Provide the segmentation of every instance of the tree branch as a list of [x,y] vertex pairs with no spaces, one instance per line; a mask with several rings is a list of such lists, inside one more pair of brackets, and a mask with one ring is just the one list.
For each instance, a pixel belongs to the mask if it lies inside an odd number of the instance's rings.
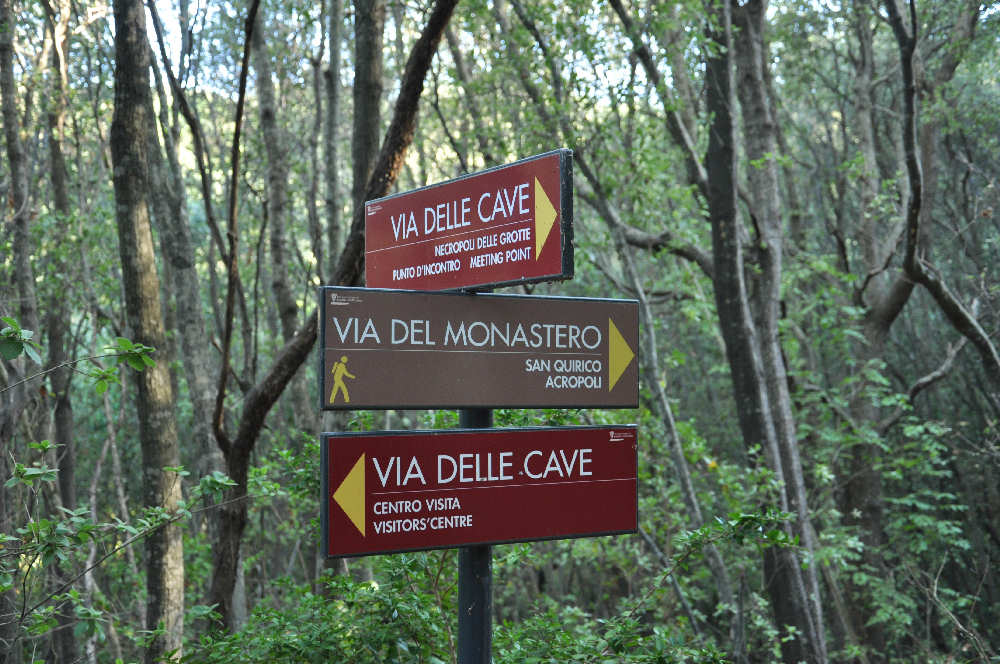
[[[458,0],[436,0],[426,24],[414,46],[406,64],[399,94],[396,101],[392,118],[366,189],[365,200],[372,200],[386,195],[395,181],[414,135],[418,105],[427,72]],[[365,205],[359,205],[354,211],[351,227],[341,257],[334,275],[333,283],[346,286],[361,285],[364,277],[364,235]]]
[[972,343],[980,354],[987,374],[995,387],[1000,389],[1000,354],[990,338],[976,318],[949,289],[936,269],[923,256],[918,255],[923,187],[923,176],[916,141],[916,85],[913,64],[917,39],[917,23],[915,0],[909,2],[909,26],[904,25],[896,0],[887,0],[886,7],[900,53],[901,73],[904,91],[904,124],[903,139],[906,169],[911,193],[906,216],[906,245],[904,268],[910,279],[924,287],[931,295],[952,326]]
[[677,104],[671,97],[654,62],[648,47],[643,43],[631,17],[627,13],[620,0],[610,0],[611,5],[621,22],[633,45],[633,50],[642,64],[647,77],[653,85],[664,108],[668,131],[676,145],[682,149],[690,183],[696,185],[701,194],[707,199],[709,194],[707,173],[698,155],[695,143],[676,108]]
[[[908,391],[909,402],[913,403],[917,395],[935,384],[948,375],[953,367],[957,356],[969,340],[963,337],[955,344],[949,344],[946,351],[946,356],[940,366],[920,378],[911,385]],[[885,435],[902,417],[907,410],[903,407],[898,407],[893,413],[878,424],[877,429],[880,435]]]
[[227,229],[228,249],[226,260],[228,274],[221,363],[215,408],[212,420],[214,434],[221,449],[227,457],[231,451],[232,443],[224,430],[223,412],[229,371],[231,344],[235,313],[235,300],[238,280],[237,251],[238,244],[237,225],[237,207],[239,187],[240,143],[252,38],[260,0],[252,0],[245,23],[245,38],[239,82],[239,89],[236,112],[233,141],[231,151],[232,168],[230,182]]

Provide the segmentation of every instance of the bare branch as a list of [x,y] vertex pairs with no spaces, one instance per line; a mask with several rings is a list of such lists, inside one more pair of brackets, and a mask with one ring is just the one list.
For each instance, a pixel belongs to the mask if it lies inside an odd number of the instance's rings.
[[896,0],[887,0],[886,5],[890,22],[899,48],[904,96],[903,140],[908,181],[911,191],[906,217],[906,246],[904,266],[907,276],[928,291],[953,327],[971,341],[980,354],[988,376],[995,387],[1000,388],[1000,353],[976,318],[947,286],[936,269],[918,252],[921,229],[920,222],[923,193],[923,174],[916,142],[916,84],[913,63],[916,48],[918,24],[913,0],[909,4],[910,27],[904,25]]
[[[939,367],[915,381],[908,390],[909,402],[913,402],[918,394],[934,385],[949,374],[954,365],[955,360],[958,354],[969,341],[964,337],[956,343],[948,345],[945,358]],[[908,410],[903,407],[897,407],[895,411],[878,424],[877,429],[880,435],[886,434],[903,416]]]
[[683,151],[689,181],[696,186],[704,197],[708,199],[708,178],[707,173],[698,155],[695,143],[676,108],[677,104],[670,94],[648,48],[642,41],[641,37],[632,20],[622,4],[621,0],[609,0],[632,42],[634,51],[642,64],[647,77],[653,85],[664,108],[668,131],[676,145]]

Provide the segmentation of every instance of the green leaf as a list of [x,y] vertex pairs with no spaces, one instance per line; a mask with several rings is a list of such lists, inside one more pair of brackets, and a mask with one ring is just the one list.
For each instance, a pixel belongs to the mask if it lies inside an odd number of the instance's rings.
[[6,360],[13,360],[21,354],[24,344],[16,339],[8,338],[0,339],[0,355]]
[[32,345],[28,343],[23,343],[23,349],[24,353],[33,361],[37,364],[42,364],[41,359],[39,355]]

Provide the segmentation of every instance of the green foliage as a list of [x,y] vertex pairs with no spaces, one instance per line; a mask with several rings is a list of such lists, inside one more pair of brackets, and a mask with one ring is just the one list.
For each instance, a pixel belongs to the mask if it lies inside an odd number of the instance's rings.
[[451,614],[432,593],[418,591],[414,586],[427,581],[428,553],[413,557],[402,556],[387,568],[388,577],[380,583],[355,581],[338,575],[324,580],[323,594],[315,594],[306,587],[282,584],[282,601],[280,607],[267,602],[256,607],[245,628],[234,634],[206,636],[188,648],[183,661],[207,664],[239,661],[249,663],[296,663],[340,661],[366,664],[422,662],[430,664],[452,661],[453,657],[449,650],[453,630]]
[[[5,489],[22,491],[30,518],[11,534],[0,534],[0,592],[7,592],[17,586],[23,595],[24,610],[17,620],[21,636],[36,637],[49,633],[57,624],[55,616],[59,606],[67,602],[78,623],[73,627],[78,636],[105,640],[107,625],[116,619],[114,606],[105,605],[98,597],[83,597],[70,583],[104,565],[115,566],[126,548],[133,546],[167,523],[191,519],[194,513],[210,509],[193,505],[218,499],[224,489],[234,485],[233,481],[222,473],[215,471],[203,477],[190,489],[186,500],[181,501],[176,512],[170,513],[158,507],[148,507],[126,521],[118,517],[95,521],[88,506],[71,509],[60,507],[53,515],[43,516],[36,513],[39,495],[57,481],[58,471],[41,462],[29,465],[15,462],[13,476],[6,481]],[[45,581],[55,568],[61,570],[58,578],[68,578],[71,582],[51,587]],[[54,449],[49,440],[29,444],[32,449],[44,454]],[[105,552],[88,564],[88,550],[92,546]],[[189,475],[181,466],[163,469],[180,477]],[[139,640],[150,636],[141,631],[125,628]],[[136,580],[128,582],[134,591]]]
[[[63,366],[74,367],[83,362],[92,362],[94,366],[80,372],[90,379],[98,395],[103,395],[111,385],[118,384],[119,380],[118,366],[126,365],[139,372],[156,365],[150,354],[155,353],[155,348],[118,336],[114,345],[107,347],[105,353],[79,358],[65,362]],[[41,359],[37,352],[43,348],[36,342],[32,341],[33,331],[22,329],[14,317],[0,318],[7,326],[0,330],[0,356],[7,360],[16,359],[22,352],[36,363],[41,365]],[[103,367],[98,362],[101,358],[113,358],[117,364],[113,367]],[[20,382],[22,383],[31,378],[36,378],[50,373],[60,367],[51,367]],[[1,391],[9,390],[13,385],[3,386]]]
[[[290,583],[279,583],[280,594],[256,607],[245,628],[233,634],[207,635],[187,647],[184,661],[203,663],[240,661],[274,663],[344,661],[359,662],[448,662],[454,659],[455,551],[371,557],[377,582],[358,582],[343,575],[325,579],[322,595]],[[725,661],[725,654],[709,643],[690,642],[683,631],[648,625],[641,619],[651,600],[662,596],[656,591],[670,575],[691,563],[707,543],[728,542],[758,546],[794,546],[780,526],[790,516],[776,513],[736,514],[676,538],[676,553],[671,567],[660,571],[641,595],[619,600],[612,618],[599,618],[572,604],[541,595],[525,620],[504,622],[495,628],[494,651],[498,661],[535,662],[631,662],[656,663]],[[538,563],[537,545],[521,544],[502,548],[496,557],[495,578],[501,581],[525,566]],[[587,539],[578,542],[589,547]]]
[[13,317],[0,317],[0,321],[6,324],[0,331],[0,357],[6,360],[15,359],[23,353],[36,364],[41,364],[41,359],[37,352],[42,348],[38,343],[32,340],[35,333],[31,330],[23,329]]
[[690,663],[707,664],[727,661],[724,653],[711,646],[686,643],[681,639],[671,636],[663,626],[645,627],[634,619],[615,621],[596,619],[575,607],[556,605],[549,600],[536,607],[529,618],[518,623],[506,622],[496,630],[494,645],[496,661],[522,662],[526,664],[556,664],[564,662],[612,663],[625,662],[659,664]]
[[110,347],[108,350],[112,352],[118,364],[126,364],[134,370],[142,372],[145,368],[154,367],[155,363],[149,355],[156,350],[155,349],[140,343],[133,342],[123,337],[117,337],[115,346]]
[[[495,548],[497,661],[714,661],[728,653],[727,627],[736,607],[723,606],[699,550],[714,543],[740,589],[748,648],[757,660],[780,659],[780,634],[766,600],[760,546],[795,546],[778,516],[765,517],[782,481],[758,446],[742,439],[711,278],[683,252],[712,250],[704,194],[691,181],[670,127],[680,119],[699,158],[707,153],[705,58],[720,51],[705,41],[706,7],[698,1],[626,3],[661,76],[655,85],[610,4],[586,0],[497,2],[461,1],[450,25],[469,78],[443,41],[425,86],[420,123],[395,188],[409,189],[560,146],[575,150],[574,280],[516,290],[588,297],[635,297],[605,220],[589,202],[603,195],[626,227],[665,243],[656,251],[630,248],[652,310],[661,366],[643,365],[642,407],[636,410],[506,409],[494,411],[496,426],[550,426],[639,422],[639,523],[664,556],[637,536],[505,545]],[[195,643],[212,608],[191,604],[210,583],[214,529],[211,512],[233,484],[225,475],[201,472],[205,441],[194,439],[192,388],[179,361],[183,329],[168,330],[168,344],[157,350],[127,340],[113,220],[116,206],[106,157],[113,98],[113,35],[88,4],[72,5],[66,95],[50,93],[56,79],[37,39],[56,18],[29,1],[14,24],[16,104],[36,99],[40,109],[19,108],[23,137],[62,139],[71,210],[57,210],[48,157],[31,170],[28,239],[40,314],[64,319],[73,380],[63,394],[42,353],[51,326],[25,331],[10,314],[1,319],[0,374],[0,408],[15,387],[31,382],[31,403],[4,444],[11,528],[0,536],[0,582],[27,610],[19,634],[41,653],[69,615],[78,639],[95,639],[103,663],[118,646],[130,662],[153,634],[138,622],[145,596],[141,543],[146,534],[172,519],[183,523],[190,661],[310,661],[296,641],[341,661],[453,661],[454,552],[352,560],[354,575],[373,574],[376,586],[339,579],[321,593],[315,587],[319,478],[315,421],[286,399],[271,411],[252,456],[242,563],[254,616],[243,634]],[[861,605],[888,636],[886,651],[903,662],[971,658],[974,631],[999,641],[996,517],[1000,509],[997,413],[980,358],[966,347],[939,381],[914,397],[913,381],[938,369],[958,336],[931,298],[917,288],[887,334],[872,334],[879,304],[902,291],[903,209],[911,193],[900,172],[898,50],[875,5],[793,1],[771,6],[766,18],[767,76],[781,147],[764,159],[737,163],[750,298],[759,298],[755,194],[744,186],[751,169],[777,164],[784,225],[780,336],[818,549],[813,560],[833,582],[859,589],[860,597],[842,596],[848,610]],[[1000,12],[984,9],[968,38],[951,39],[967,8],[919,2],[920,137],[926,161],[921,255],[995,340],[1000,316],[1000,112],[997,43]],[[341,21],[341,71],[327,71],[330,43],[320,33],[329,4],[271,0],[261,5],[261,23],[278,93],[277,123],[288,170],[285,226],[290,280],[304,317],[326,265],[324,198],[348,214],[353,14],[349,1]],[[224,270],[205,209],[220,217],[227,195],[245,5],[221,2],[180,27],[163,4],[168,31],[189,37],[193,50],[173,63],[201,126],[210,200],[204,202],[189,129],[182,121],[159,134],[176,138],[183,188],[163,187],[189,220],[202,309],[207,331],[195,343],[216,345]],[[240,293],[226,409],[227,428],[284,343],[270,291],[273,273],[268,177],[251,70],[237,196]],[[170,363],[185,466],[167,469],[185,487],[178,512],[145,509],[136,417],[123,376],[153,365],[153,360]],[[386,4],[384,119],[427,3]],[[666,427],[649,407],[657,383],[666,390],[705,527],[690,533]],[[458,427],[456,411],[353,412],[337,423],[348,431]],[[857,472],[870,470],[878,481],[883,567],[866,564],[873,536],[843,504]],[[340,92],[340,114],[332,130],[339,155],[328,155],[313,131],[327,81]],[[59,511],[57,466],[75,455],[77,504]],[[157,254],[168,326],[179,311],[170,277],[181,263]],[[47,431],[56,404],[73,409],[73,439],[63,441]],[[12,233],[0,233],[0,275],[14,275]],[[97,461],[114,433],[121,477]],[[20,295],[0,278],[0,313],[11,314]],[[96,550],[95,586],[85,588],[78,577]],[[863,647],[848,643],[832,659],[859,659]],[[340,201],[322,183],[338,167]],[[584,159],[599,179],[598,192],[582,173]],[[867,91],[860,86],[862,65],[873,69]],[[315,362],[305,362],[306,383],[315,383]],[[56,128],[45,124],[50,112],[64,111]],[[10,181],[9,164],[0,159],[0,181]],[[195,369],[216,377],[219,365]]]

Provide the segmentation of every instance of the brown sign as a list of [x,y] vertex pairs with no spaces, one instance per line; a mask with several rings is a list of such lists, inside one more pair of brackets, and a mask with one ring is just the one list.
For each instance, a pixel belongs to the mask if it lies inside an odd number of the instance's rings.
[[635,301],[599,299],[482,294],[472,295],[374,289],[326,287],[321,289],[321,394],[322,409],[441,408],[503,407],[519,408],[570,407],[634,408],[638,406],[638,371],[635,353],[638,342],[638,306]]
[[635,532],[637,527],[637,429],[633,424],[599,427],[573,427],[324,434],[321,447],[323,494],[321,509],[325,553],[331,557],[495,543]]
[[366,283],[368,287],[431,290],[470,289],[572,278],[573,272],[572,216],[572,151],[562,149],[419,189],[367,202],[365,220],[365,257]]

